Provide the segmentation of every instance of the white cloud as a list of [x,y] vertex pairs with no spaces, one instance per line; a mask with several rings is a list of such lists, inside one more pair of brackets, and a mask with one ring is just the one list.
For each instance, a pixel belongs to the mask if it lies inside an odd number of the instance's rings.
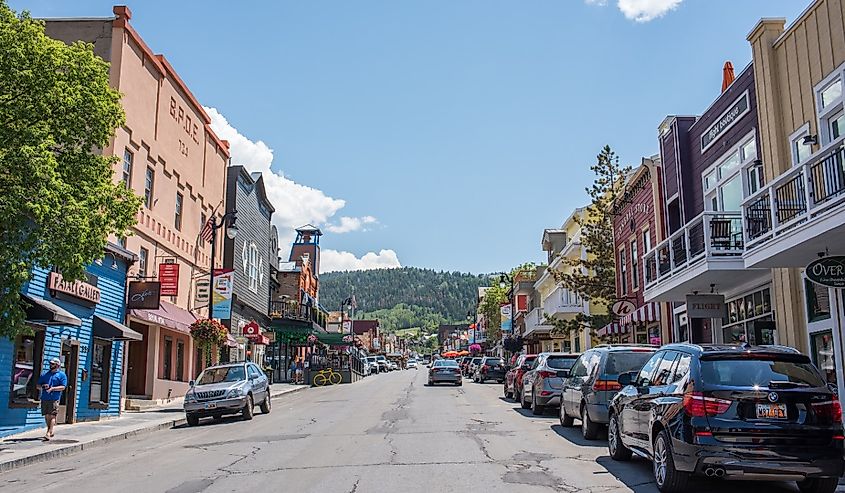
[[639,22],[647,22],[660,17],[679,6],[682,0],[618,0],[618,8],[622,11],[626,18]]
[[604,6],[607,4],[607,0],[585,0],[587,4],[591,5]]
[[402,267],[395,251],[390,249],[382,249],[379,253],[369,252],[359,258],[349,252],[326,249],[321,251],[321,262],[320,267],[321,273],[336,271],[367,270],[377,269],[394,268]]
[[376,218],[372,216],[354,217],[342,216],[338,224],[331,224],[326,226],[327,231],[338,234],[351,232],[354,231],[366,231],[368,230],[366,226],[374,224],[378,222]]

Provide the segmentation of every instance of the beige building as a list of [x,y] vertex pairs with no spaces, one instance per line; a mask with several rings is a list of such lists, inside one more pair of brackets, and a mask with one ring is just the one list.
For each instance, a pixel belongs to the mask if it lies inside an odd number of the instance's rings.
[[845,3],[841,0],[816,0],[787,28],[784,19],[763,19],[750,32],[758,107],[760,149],[765,185],[744,199],[742,205],[746,246],[743,256],[745,268],[771,268],[774,310],[782,344],[793,346],[811,355],[816,363],[843,392],[843,296],[842,289],[827,288],[807,280],[804,268],[820,256],[845,254],[845,153],[843,146],[845,127],[842,92],[845,75]]
[[[131,12],[126,6],[116,6],[113,17],[46,20],[46,35],[68,42],[80,40],[93,43],[96,54],[110,63],[111,85],[121,92],[127,121],[116,133],[113,143],[102,152],[120,157],[115,167],[115,179],[123,181],[144,199],[133,235],[125,240],[124,246],[140,256],[129,276],[156,280],[160,263],[178,264],[178,292],[176,296],[163,296],[159,310],[130,310],[130,326],[144,336],[143,341],[130,343],[127,360],[126,393],[130,396],[156,399],[183,395],[202,364],[186,327],[194,318],[207,316],[205,305],[195,301],[195,280],[207,276],[210,262],[210,243],[200,241],[199,234],[206,220],[213,214],[222,215],[227,165],[229,156],[227,143],[219,139],[210,128],[210,118],[164,56],[154,53],[130,24]],[[221,234],[218,234],[216,267],[220,267],[222,259]]]

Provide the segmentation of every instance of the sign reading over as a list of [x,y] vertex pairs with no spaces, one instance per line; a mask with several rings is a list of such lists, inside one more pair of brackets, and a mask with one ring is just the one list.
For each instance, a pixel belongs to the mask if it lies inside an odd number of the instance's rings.
[[179,272],[179,263],[163,263],[159,265],[158,274],[161,285],[161,289],[160,292],[161,296],[178,296]]
[[127,308],[132,309],[150,309],[154,310],[159,309],[161,284],[156,281],[131,281],[129,284],[129,291],[128,295]]
[[101,295],[100,289],[91,284],[81,281],[69,282],[65,281],[60,273],[56,272],[50,272],[48,279],[48,289],[55,292],[66,294],[72,297],[83,300],[87,302],[95,304],[99,303]]
[[726,312],[725,295],[711,294],[706,295],[686,295],[686,303],[687,317],[691,319],[711,319],[716,318],[720,319],[725,317]]
[[845,256],[828,256],[816,260],[810,263],[806,268],[805,273],[808,279],[820,285],[832,288],[845,288]]

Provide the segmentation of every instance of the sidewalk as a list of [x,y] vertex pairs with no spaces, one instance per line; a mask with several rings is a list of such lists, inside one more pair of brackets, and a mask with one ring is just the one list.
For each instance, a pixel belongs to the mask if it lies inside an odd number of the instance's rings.
[[[47,460],[51,458],[69,455],[99,445],[184,424],[185,418],[180,399],[167,406],[144,412],[124,412],[122,417],[100,421],[84,422],[71,425],[57,425],[56,430],[56,438],[48,442],[43,441],[44,428],[6,437],[0,441],[0,473],[30,464]],[[292,385],[284,383],[271,385],[271,397],[276,398],[310,388],[306,385]]]

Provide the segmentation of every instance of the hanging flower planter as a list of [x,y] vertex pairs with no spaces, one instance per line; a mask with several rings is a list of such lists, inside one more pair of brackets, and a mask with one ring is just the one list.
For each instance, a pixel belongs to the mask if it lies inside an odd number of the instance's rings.
[[312,334],[307,337],[307,342],[312,345],[316,343],[317,341],[318,340],[316,335]]
[[190,325],[190,332],[192,337],[199,347],[203,349],[206,359],[207,366],[212,364],[212,347],[216,346],[221,347],[226,344],[227,338],[228,330],[223,324],[216,320],[212,319],[199,319]]
[[481,352],[482,348],[480,344],[474,343],[469,346],[469,351],[474,354],[477,353]]

